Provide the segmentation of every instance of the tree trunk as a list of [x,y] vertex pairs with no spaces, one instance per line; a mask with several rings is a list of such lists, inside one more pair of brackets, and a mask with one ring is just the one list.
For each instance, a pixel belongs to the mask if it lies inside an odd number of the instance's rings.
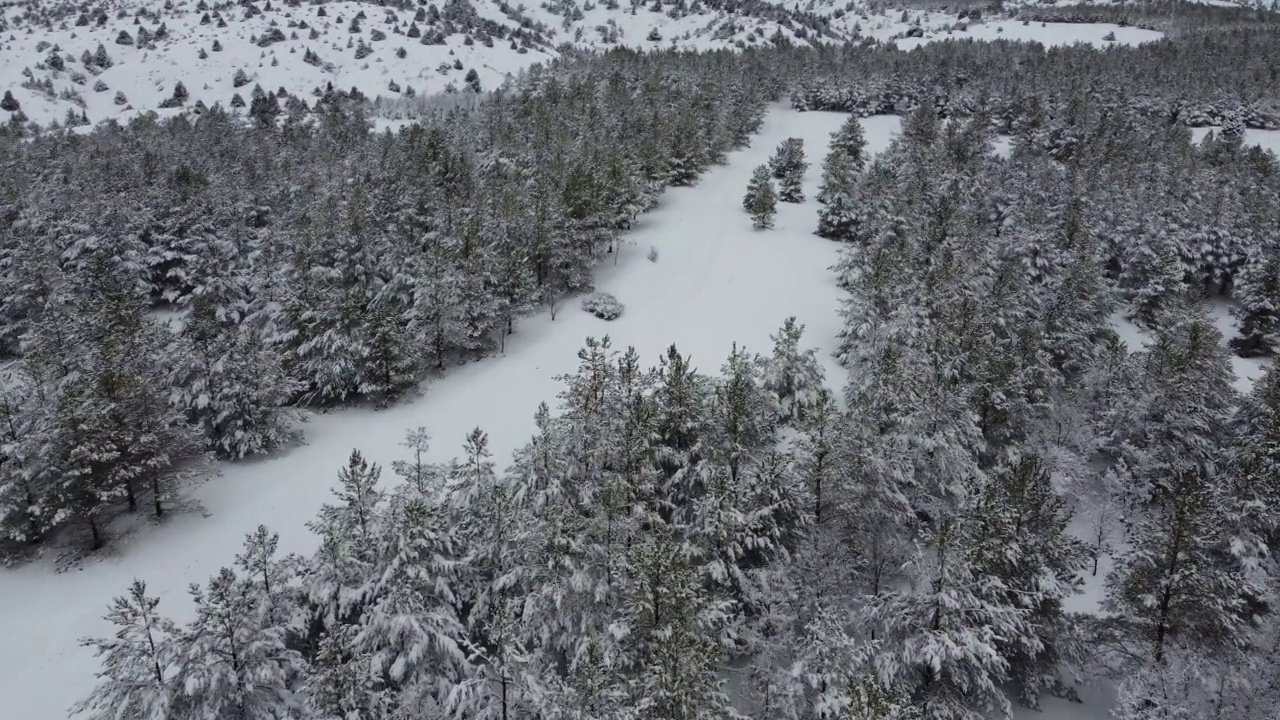
[[33,545],[39,542],[42,536],[38,519],[36,514],[30,509],[36,507],[36,500],[29,490],[26,495],[27,503],[27,522],[29,530],[29,534],[28,543]]
[[156,519],[162,518],[164,514],[163,500],[161,491],[160,476],[158,472],[152,470],[151,477],[151,487],[153,494],[153,506]]
[[103,547],[104,544],[101,532],[94,515],[89,514],[87,520],[91,534],[91,545],[90,550],[95,551]]
[[124,483],[125,485],[127,502],[128,508],[130,512],[136,512],[138,505],[133,480],[128,478]]

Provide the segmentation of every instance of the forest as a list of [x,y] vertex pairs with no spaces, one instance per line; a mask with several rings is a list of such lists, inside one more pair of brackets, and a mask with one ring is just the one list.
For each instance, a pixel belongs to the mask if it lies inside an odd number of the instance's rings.
[[[425,463],[426,437],[410,432],[408,458],[385,471],[354,450],[313,530],[319,549],[307,556],[281,554],[267,526],[248,536],[234,563],[191,591],[195,620],[172,622],[139,579],[108,607],[116,635],[84,641],[103,658],[99,686],[75,708],[94,718],[458,718],[979,720],[1104,677],[1119,686],[1116,720],[1271,719],[1280,703],[1280,567],[1280,374],[1269,372],[1246,394],[1235,389],[1229,354],[1270,357],[1280,339],[1280,165],[1246,141],[1250,129],[1276,127],[1275,31],[1235,27],[1189,32],[1139,48],[1053,49],[1010,43],[943,42],[905,53],[879,47],[778,48],[736,53],[617,52],[555,61],[486,96],[447,101],[401,132],[372,134],[359,93],[332,91],[269,122],[245,122],[216,106],[194,119],[149,117],[80,134],[0,135],[0,350],[11,362],[0,404],[0,523],[14,561],[67,536],[92,551],[109,543],[112,517],[163,512],[207,459],[269,453],[291,442],[298,408],[396,400],[448,366],[496,351],[530,312],[552,313],[591,284],[591,268],[626,249],[624,230],[670,186],[686,185],[753,137],[770,103],[788,97],[797,109],[851,113],[822,162],[817,232],[841,244],[842,378],[825,378],[796,321],[779,328],[767,356],[735,350],[716,373],[698,372],[676,346],[657,359],[589,337],[556,402],[537,409],[537,432],[508,468],[497,467],[482,427],[467,433],[453,462]],[[902,135],[880,156],[867,155],[859,117],[902,114]],[[1229,301],[1241,332],[1224,339],[1205,308]],[[1102,576],[1101,613],[1073,611],[1085,584]],[[1116,316],[1143,328],[1150,342],[1129,348],[1115,330]],[[1011,136],[1008,158],[995,153],[996,134]],[[1193,144],[1189,125],[1220,126]],[[731,668],[750,680],[730,687]]]

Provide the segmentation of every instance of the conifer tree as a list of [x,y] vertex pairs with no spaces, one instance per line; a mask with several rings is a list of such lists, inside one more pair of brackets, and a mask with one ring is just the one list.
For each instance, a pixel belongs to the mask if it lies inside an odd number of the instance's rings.
[[868,159],[866,148],[866,141],[862,125],[857,115],[851,115],[832,136],[830,144],[830,154],[838,154],[842,156],[849,169],[854,172],[860,172],[865,166]]
[[224,568],[202,588],[194,584],[190,591],[196,606],[196,619],[184,633],[181,672],[177,680],[183,687],[194,716],[274,717],[287,711],[294,701],[290,689],[295,675],[303,669],[299,654],[287,646],[284,628],[258,612],[259,605],[251,584],[240,578],[229,568]]
[[996,470],[976,513],[980,535],[986,538],[989,555],[976,561],[982,571],[1003,581],[1008,605],[1025,609],[1030,615],[1025,634],[1002,637],[1001,653],[1010,662],[1010,676],[1019,685],[1021,702],[1030,707],[1039,707],[1039,694],[1060,689],[1060,669],[1084,657],[1080,628],[1064,613],[1063,604],[1080,590],[1080,576],[1089,556],[1083,542],[1066,532],[1072,516],[1065,499],[1056,493],[1042,461],[1034,457],[1022,457]]
[[1231,346],[1240,357],[1252,357],[1269,354],[1280,345],[1280,261],[1272,250],[1265,250],[1248,255],[1235,278],[1231,297],[1238,303],[1234,309],[1240,321],[1239,335],[1230,341]]
[[805,327],[797,323],[795,317],[788,317],[779,331],[771,336],[774,346],[771,357],[765,361],[762,380],[765,388],[776,397],[783,422],[800,421],[807,409],[820,400],[825,392],[823,371],[812,349],[801,350],[800,341]]
[[770,163],[770,169],[773,177],[779,181],[778,197],[781,202],[803,203],[803,176],[808,167],[803,147],[803,141],[797,138],[789,138],[780,145]]
[[999,651],[1003,639],[1024,636],[1030,628],[1026,610],[1008,602],[1006,583],[995,577],[982,574],[974,556],[987,539],[976,536],[967,519],[941,518],[925,528],[925,541],[908,565],[912,580],[912,590],[891,590],[873,601],[873,612],[882,629],[883,648],[875,663],[882,679],[909,687],[923,718],[977,720],[993,710],[1009,715],[1008,701],[1000,687],[1009,675],[1009,662]]
[[776,211],[776,203],[777,199],[772,184],[768,167],[762,164],[754,172],[743,201],[743,207],[751,215],[754,229],[761,230],[771,228],[773,223],[773,217]]
[[140,720],[167,720],[180,712],[183,706],[181,687],[175,683],[177,655],[179,639],[176,625],[156,612],[159,598],[147,596],[145,582],[134,580],[127,595],[116,597],[106,618],[117,629],[113,638],[92,638],[81,640],[82,645],[93,647],[102,661],[102,668],[98,672],[99,683],[89,697],[77,703],[72,711],[96,720],[117,720],[122,717]]

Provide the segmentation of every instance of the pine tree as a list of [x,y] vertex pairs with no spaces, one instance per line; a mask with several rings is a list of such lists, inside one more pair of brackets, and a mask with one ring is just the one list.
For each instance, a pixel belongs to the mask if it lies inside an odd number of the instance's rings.
[[1229,469],[1232,488],[1228,491],[1239,503],[1240,517],[1236,518],[1232,529],[1238,534],[1231,543],[1250,565],[1257,562],[1257,558],[1273,558],[1280,547],[1280,433],[1280,373],[1270,367],[1255,383],[1251,393],[1245,397],[1232,420],[1230,465]]
[[294,416],[283,407],[304,390],[302,384],[285,375],[277,349],[264,341],[260,332],[250,327],[219,324],[214,316],[214,308],[203,298],[196,298],[180,335],[181,348],[175,359],[171,380],[171,400],[200,426],[209,445],[220,456],[236,459],[277,449],[289,439]]
[[177,660],[177,629],[172,622],[156,613],[159,598],[147,596],[145,582],[134,580],[127,595],[115,597],[106,619],[117,628],[113,639],[93,638],[81,640],[81,645],[93,647],[103,666],[98,672],[99,683],[87,698],[77,703],[72,711],[95,720],[118,720],[123,717],[141,720],[167,720],[177,714],[182,706],[181,687],[175,683],[174,665]]
[[1247,599],[1258,594],[1227,547],[1230,529],[1226,522],[1224,489],[1209,467],[1175,469],[1146,491],[1150,503],[1131,519],[1130,544],[1116,556],[1114,568],[1107,578],[1108,596],[1103,608],[1112,614],[1117,650],[1126,656],[1150,656],[1158,666],[1176,643],[1207,650],[1230,647],[1240,642],[1247,620]]
[[467,667],[466,637],[457,590],[457,566],[462,554],[447,512],[430,500],[412,493],[396,497],[375,547],[376,565],[360,589],[362,602],[360,628],[351,651],[375,678],[374,703],[384,697],[392,703],[397,693],[423,684],[432,689],[461,682]]
[[258,612],[258,601],[252,585],[239,577],[230,568],[223,568],[203,589],[194,584],[190,591],[196,606],[196,620],[184,631],[181,670],[177,680],[185,690],[194,717],[278,717],[294,703],[290,689],[293,678],[303,667],[297,652],[288,648],[283,627],[270,621]]
[[864,168],[868,159],[868,154],[866,150],[866,142],[862,125],[857,115],[851,115],[832,136],[830,143],[830,154],[841,154],[849,169],[854,172],[859,172]]
[[294,608],[300,607],[292,581],[295,575],[294,569],[300,561],[296,557],[276,558],[280,535],[270,532],[265,525],[259,525],[254,532],[246,535],[244,549],[235,557],[236,565],[243,574],[244,580],[258,601],[257,613],[265,626],[283,625],[287,627],[292,625]]
[[779,181],[778,198],[783,202],[799,203],[804,201],[803,188],[803,177],[808,166],[803,148],[803,141],[797,138],[790,138],[780,145],[770,163],[770,169],[773,177]]
[[498,478],[488,447],[488,437],[477,428],[466,436],[463,459],[450,467],[445,485],[453,522],[468,549],[464,566],[459,571],[456,602],[467,610],[463,619],[470,636],[468,660],[474,670],[451,695],[450,706],[457,712],[476,718],[504,718],[525,712],[531,701],[526,684],[532,671],[522,621],[523,573],[527,571],[519,543],[518,507],[505,478]]
[[1030,628],[1026,610],[1008,603],[1009,588],[998,578],[982,574],[974,556],[987,540],[974,534],[974,529],[965,519],[939,519],[926,528],[925,541],[909,564],[913,590],[893,590],[874,600],[874,616],[882,630],[883,648],[875,662],[881,678],[908,687],[925,720],[977,720],[993,710],[1009,715],[1008,702],[1000,686],[1008,677],[1010,666],[1000,647],[1005,638],[1024,636]]
[[632,638],[627,668],[632,675],[628,702],[640,718],[738,718],[717,671],[724,658],[716,639],[731,619],[727,607],[706,593],[690,567],[689,558],[677,534],[659,523],[632,548],[635,575],[625,592],[621,619]]
[[838,150],[834,150],[828,155],[824,164],[822,181],[817,198],[822,205],[818,211],[817,235],[828,239],[846,241],[854,239],[854,232],[860,220],[855,195],[857,190],[856,183],[852,173],[853,166],[848,155]]
[[776,211],[776,198],[770,178],[769,169],[766,165],[760,165],[754,172],[743,201],[743,207],[751,215],[754,228],[760,230],[771,228],[773,223],[773,217]]
[[824,373],[812,349],[800,350],[800,341],[805,327],[797,323],[795,317],[788,317],[779,331],[771,336],[774,346],[771,357],[765,362],[763,378],[764,387],[776,397],[781,413],[781,420],[785,422],[801,420],[807,409],[820,400],[824,393]]
[[886,688],[880,679],[874,663],[876,655],[882,644],[851,632],[856,625],[831,612],[823,611],[806,625],[804,634],[797,643],[800,659],[790,677],[800,686],[788,694],[791,707],[782,706],[799,718],[827,718],[848,717],[860,720],[917,720],[923,716],[921,706],[913,701],[908,687],[897,685]]
[[339,471],[340,488],[333,491],[340,503],[335,506],[327,505],[323,506],[312,529],[321,534],[332,532],[344,537],[371,540],[377,532],[377,520],[385,495],[377,488],[381,474],[381,468],[376,464],[370,464],[358,450],[353,450],[346,466]]
[[1080,576],[1089,555],[1084,543],[1066,532],[1072,516],[1065,499],[1055,492],[1046,468],[1037,457],[1023,457],[997,468],[976,513],[980,536],[986,537],[987,557],[976,560],[980,571],[1003,580],[1007,594],[1004,600],[1011,606],[1023,608],[1031,615],[1026,634],[1003,637],[1000,643],[1002,655],[1010,661],[1010,676],[1019,685],[1021,701],[1029,707],[1039,707],[1040,693],[1059,689],[1061,667],[1078,661],[1085,655],[1077,626],[1063,611],[1064,602],[1080,591]]
[[1237,304],[1233,309],[1240,322],[1239,335],[1230,341],[1231,346],[1240,357],[1253,357],[1269,354],[1280,345],[1280,261],[1271,249],[1248,255],[1235,278],[1232,295]]

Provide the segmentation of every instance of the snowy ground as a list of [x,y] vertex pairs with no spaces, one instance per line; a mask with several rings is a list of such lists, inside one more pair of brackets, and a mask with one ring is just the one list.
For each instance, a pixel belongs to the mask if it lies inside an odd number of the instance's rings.
[[[751,148],[731,155],[729,165],[712,169],[695,188],[669,190],[659,209],[642,217],[616,267],[609,265],[599,272],[598,287],[626,304],[624,316],[608,324],[581,311],[576,300],[566,302],[555,322],[544,316],[523,322],[505,354],[459,368],[427,387],[423,397],[382,411],[354,409],[314,417],[306,428],[308,444],[270,459],[221,466],[224,473],[193,492],[203,509],[141,530],[115,548],[115,554],[60,575],[41,562],[0,574],[0,698],[4,699],[3,717],[25,720],[61,720],[70,704],[90,691],[97,663],[90,652],[76,646],[77,637],[106,633],[108,626],[100,617],[111,597],[122,592],[133,576],[147,580],[149,591],[162,597],[161,609],[183,621],[192,613],[185,590],[231,562],[245,535],[261,522],[281,533],[281,551],[308,552],[315,544],[304,526],[328,498],[338,470],[354,446],[385,467],[406,454],[399,446],[406,430],[423,425],[434,439],[434,460],[446,460],[460,448],[465,432],[478,425],[487,431],[500,463],[533,434],[536,404],[553,399],[559,388],[553,377],[576,369],[576,353],[586,336],[611,335],[617,347],[633,346],[653,364],[672,341],[703,370],[717,370],[735,342],[759,353],[771,350],[770,336],[790,314],[806,325],[806,343],[818,346],[831,374],[836,370],[829,357],[840,323],[836,311],[839,292],[828,269],[836,260],[837,245],[813,235],[817,204],[811,199],[803,205],[781,204],[775,230],[755,233],[739,204],[749,175],[789,135],[804,138],[811,165],[806,178],[806,196],[815,196],[830,133],[844,120],[843,114],[801,113],[775,107]],[[867,137],[873,150],[884,149],[900,124],[896,116],[866,119]],[[656,264],[645,259],[651,247],[659,251]]]
[[[927,30],[924,37],[899,39],[896,44],[900,49],[909,50],[937,40],[958,39],[1028,41],[1039,42],[1047,46],[1058,46],[1084,43],[1100,48],[1115,45],[1132,45],[1159,40],[1164,36],[1160,32],[1105,23],[1031,23],[1026,25],[1020,20],[992,20],[969,25],[965,31],[948,29],[944,26],[932,31]],[[1103,39],[1113,32],[1114,40]]]
[[[1267,151],[1280,155],[1280,130],[1270,130],[1248,129],[1244,135],[1244,143],[1256,145]],[[1198,143],[1211,131],[1220,132],[1221,127],[1202,127],[1191,129],[1193,142]]]

